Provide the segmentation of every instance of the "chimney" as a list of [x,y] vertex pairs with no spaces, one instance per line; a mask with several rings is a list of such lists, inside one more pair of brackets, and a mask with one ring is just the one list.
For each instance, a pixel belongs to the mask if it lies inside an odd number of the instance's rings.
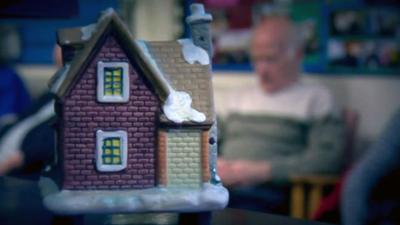
[[213,50],[210,29],[210,23],[212,20],[212,16],[205,12],[203,4],[191,4],[190,8],[191,14],[186,18],[186,22],[189,24],[191,32],[193,43],[197,46],[202,48],[207,51],[207,52],[211,60],[213,54]]
[[72,61],[73,57],[77,54],[83,49],[85,43],[86,42],[81,39],[81,33],[80,28],[65,28],[67,29],[62,29],[57,32],[57,42],[60,47],[61,47],[62,51],[62,55],[63,61],[64,63],[68,63]]

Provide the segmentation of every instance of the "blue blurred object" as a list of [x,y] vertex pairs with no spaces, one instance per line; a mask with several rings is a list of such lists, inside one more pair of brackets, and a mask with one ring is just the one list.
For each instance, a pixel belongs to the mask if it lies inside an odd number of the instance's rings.
[[400,224],[400,196],[399,192],[400,162],[400,108],[388,122],[382,134],[350,172],[346,178],[341,199],[342,224],[347,225],[386,224]]
[[20,31],[22,48],[23,50],[18,63],[35,64],[53,64],[53,49],[56,42],[56,31],[61,28],[77,26],[82,26],[96,22],[98,15],[101,11],[111,7],[116,8],[118,5],[116,0],[79,0],[79,12],[75,17],[68,19],[45,19],[41,18],[36,20],[30,19],[0,19],[0,23],[5,24],[9,24],[18,26]]
[[0,66],[0,75],[1,79],[0,86],[0,117],[1,117],[7,114],[16,114],[20,113],[28,107],[31,103],[31,99],[23,83],[16,73],[11,69],[4,66]]

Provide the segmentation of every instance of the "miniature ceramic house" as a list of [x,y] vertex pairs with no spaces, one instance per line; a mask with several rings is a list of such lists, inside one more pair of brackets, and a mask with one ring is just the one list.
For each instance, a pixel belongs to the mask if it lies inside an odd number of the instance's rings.
[[51,91],[57,95],[56,101],[58,152],[54,165],[42,177],[41,186],[45,196],[44,204],[53,211],[66,214],[108,212],[179,211],[200,211],[224,208],[228,199],[228,192],[220,183],[215,170],[216,158],[216,132],[212,90],[210,62],[211,49],[209,27],[211,16],[205,13],[202,5],[193,4],[192,13],[187,19],[192,31],[193,39],[156,42],[135,41],[124,24],[112,9],[103,12],[97,23],[85,27],[65,29],[58,32],[58,42],[62,49],[65,66],[55,75],[51,84]]

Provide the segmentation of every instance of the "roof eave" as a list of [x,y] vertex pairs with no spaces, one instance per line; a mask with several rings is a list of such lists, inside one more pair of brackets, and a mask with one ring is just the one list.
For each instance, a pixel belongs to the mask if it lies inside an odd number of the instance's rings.
[[171,121],[167,122],[161,122],[160,120],[160,127],[163,128],[168,128],[172,129],[177,128],[183,129],[181,128],[192,129],[210,129],[211,127],[214,123],[214,121],[206,121],[201,123],[191,122],[175,123]]

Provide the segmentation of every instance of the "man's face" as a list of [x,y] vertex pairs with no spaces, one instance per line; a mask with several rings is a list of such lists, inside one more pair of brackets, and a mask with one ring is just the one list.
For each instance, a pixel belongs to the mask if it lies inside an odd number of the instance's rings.
[[281,89],[291,84],[297,80],[298,74],[298,69],[301,57],[297,49],[296,50],[289,41],[288,35],[290,35],[289,29],[290,25],[287,21],[275,19],[260,25],[254,32],[251,44],[251,52],[252,62],[258,77],[259,82],[263,90],[270,93],[279,91]]

